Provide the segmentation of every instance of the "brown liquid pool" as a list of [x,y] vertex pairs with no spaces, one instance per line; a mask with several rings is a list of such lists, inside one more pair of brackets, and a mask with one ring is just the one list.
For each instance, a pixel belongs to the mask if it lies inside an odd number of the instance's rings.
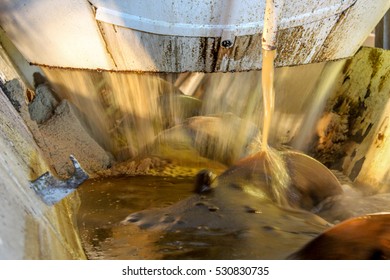
[[[79,230],[85,252],[89,259],[283,259],[320,234],[327,227],[319,224],[310,217],[281,208],[266,200],[258,202],[258,198],[234,190],[224,193],[222,201],[213,196],[203,197],[193,193],[194,177],[175,177],[138,176],[89,180],[77,190],[82,202],[77,217]],[[154,219],[153,215],[161,215],[157,223],[164,224],[164,220],[175,215],[175,205],[182,205],[178,208],[178,222],[176,227],[164,229],[145,224],[141,226],[134,223],[124,222],[129,215],[147,209],[163,209],[152,212],[150,221]],[[194,225],[180,228],[180,222]],[[204,223],[192,221],[191,218],[205,221]],[[206,209],[203,205],[211,205]]]

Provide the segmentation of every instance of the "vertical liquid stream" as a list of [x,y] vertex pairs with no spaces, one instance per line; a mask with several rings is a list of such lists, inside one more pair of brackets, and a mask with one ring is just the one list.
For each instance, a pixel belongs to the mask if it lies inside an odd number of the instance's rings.
[[267,50],[263,49],[262,78],[263,109],[263,127],[262,134],[261,155],[265,157],[265,169],[271,178],[270,187],[275,200],[280,206],[289,206],[288,190],[290,179],[287,168],[283,159],[277,152],[269,148],[268,141],[275,101],[274,82],[274,61],[276,54],[276,50]]
[[274,88],[273,81],[274,83],[274,59],[276,54],[276,50],[267,50],[263,49],[262,75],[262,85],[263,103],[264,109],[262,139],[262,151],[266,152],[268,149],[268,140],[271,122],[272,118],[272,114],[274,110],[275,97]]

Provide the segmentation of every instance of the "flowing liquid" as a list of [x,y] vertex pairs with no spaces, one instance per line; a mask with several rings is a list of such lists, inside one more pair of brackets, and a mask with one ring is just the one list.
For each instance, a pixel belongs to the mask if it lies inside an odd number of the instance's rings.
[[[321,232],[322,228],[311,227],[303,220],[289,215],[289,212],[265,201],[262,202],[261,210],[245,212],[242,207],[249,203],[248,197],[233,197],[227,201],[236,201],[239,210],[235,219],[245,224],[246,231],[239,228],[222,228],[218,231],[195,228],[182,232],[168,232],[152,230],[143,230],[134,224],[126,224],[122,223],[128,215],[141,210],[166,207],[179,201],[191,196],[194,178],[132,177],[134,178],[114,178],[102,180],[91,181],[78,190],[82,202],[78,216],[78,222],[83,244],[89,259],[262,259],[283,259]],[[286,188],[289,182],[289,177],[282,158],[272,149],[268,147],[268,139],[274,106],[274,64],[275,51],[264,51],[264,58],[262,75],[263,83],[263,105],[264,109],[262,143],[260,154],[268,160],[270,182],[276,202],[280,205],[288,205]]]
[[263,113],[263,124],[262,135],[261,152],[257,156],[265,157],[268,164],[268,173],[270,178],[271,178],[269,183],[271,188],[271,193],[273,194],[275,202],[282,206],[289,207],[289,191],[290,177],[287,168],[283,159],[278,153],[277,151],[271,149],[268,144],[271,124],[275,103],[274,78],[274,61],[276,54],[276,50],[267,50],[263,49],[262,78]]
[[[231,154],[234,149],[233,161],[242,157],[253,126],[261,127],[263,122],[263,142],[268,142],[269,133],[279,143],[301,148],[307,147],[307,139],[311,139],[311,134],[327,98],[332,92],[333,81],[342,68],[344,61],[328,63],[324,72],[324,64],[317,64],[275,69],[275,91],[272,74],[274,52],[264,51],[263,68],[272,70],[230,73],[214,73],[206,74],[198,89],[192,97],[182,95],[173,84],[177,77],[173,74],[160,75],[156,74],[117,73],[46,68],[43,69],[51,85],[59,99],[68,99],[78,110],[92,137],[106,150],[119,160],[130,159],[146,149],[159,133],[170,127],[181,124],[190,116],[220,116],[227,113],[238,117],[241,122],[237,125],[232,122],[224,123],[223,129],[218,129],[218,137],[208,139],[214,142],[208,145],[218,147],[212,152],[220,156]],[[265,75],[263,85],[265,94],[261,99],[262,83],[259,83],[260,75]],[[276,111],[272,112],[274,91],[279,94],[275,103]],[[260,111],[265,111],[264,119],[258,116]],[[270,113],[275,124],[270,132],[271,119]],[[217,131],[218,127],[211,127],[207,129]],[[257,144],[257,152],[261,146]],[[267,149],[267,144],[261,147]],[[307,114],[313,117],[308,118]]]
[[[147,228],[171,222],[167,209],[193,198],[193,177],[175,177],[135,176],[90,180],[77,189],[81,202],[77,216],[78,226],[83,247],[89,259],[225,259],[284,259],[301,248],[327,228],[317,221],[316,216],[308,211],[306,215],[291,212],[265,200],[260,200],[243,192],[237,193],[235,189],[231,189],[231,193],[226,192],[216,198],[211,197],[211,202],[218,206],[208,210],[190,203],[185,206],[176,207],[174,220],[186,217],[197,222],[197,218],[203,219],[204,226],[196,226],[180,229],[162,230],[158,228]],[[356,208],[357,198],[353,193],[333,213],[331,208],[325,209],[325,214],[332,222],[335,218],[350,217],[353,206],[358,211],[354,215],[377,212],[378,199],[373,197],[374,201],[364,204],[362,199],[358,200],[360,204]],[[159,208],[153,212],[156,218],[149,221],[145,228],[134,223],[123,223],[130,214],[144,210],[152,211]],[[337,237],[333,236],[329,243],[322,244],[319,249],[325,251],[331,246],[339,244],[338,251],[344,251],[347,258],[351,247],[337,242]],[[390,194],[381,204],[382,209],[389,209]],[[348,229],[340,234],[342,240],[345,235],[349,235]],[[229,225],[219,226],[221,221],[229,222]]]
[[263,114],[263,119],[262,142],[262,151],[268,151],[268,140],[271,123],[273,113],[274,109],[275,100],[274,83],[274,61],[276,54],[276,50],[271,50],[271,51],[263,49],[262,77],[262,83],[263,105],[264,109]]
[[134,177],[124,177],[110,178],[98,180],[90,180],[77,190],[77,192],[81,199],[81,203],[77,217],[79,231],[82,243],[88,259],[160,259],[164,255],[152,244],[160,237],[153,232],[146,232],[140,229],[136,226],[125,226],[120,223],[130,214],[134,212],[155,207],[165,207],[177,202],[191,195],[193,178],[177,178],[167,177],[138,176]]
[[[239,226],[233,223],[229,226],[216,229],[197,226],[184,230],[169,231],[154,229],[144,229],[135,224],[122,224],[128,215],[146,209],[164,208],[190,198],[192,194],[194,177],[167,177],[138,176],[134,177],[110,178],[98,180],[90,180],[77,190],[82,202],[77,217],[79,230],[83,247],[89,259],[284,259],[320,233],[325,227],[315,226],[301,217],[293,216],[289,212],[277,207],[272,203],[264,201],[257,211],[245,210],[245,206],[255,202],[259,199],[249,200],[250,196],[234,196],[227,198],[228,209],[223,210],[223,203],[216,212],[208,212],[204,213],[208,222],[212,225],[219,220],[230,219],[239,223]],[[192,217],[200,208],[188,206],[187,213]],[[155,223],[160,223],[162,219],[158,219]],[[164,209],[159,214],[164,215]],[[214,219],[209,215],[215,215]]]
[[153,74],[120,73],[74,70],[68,70],[44,68],[44,71],[56,93],[60,98],[69,100],[79,111],[79,116],[83,121],[94,139],[107,151],[114,155],[117,160],[122,161],[136,156],[142,151],[146,151],[158,133],[165,129],[167,120],[172,120],[174,126],[174,120],[182,118],[180,114],[184,110],[176,104],[177,91],[170,80],[174,78],[174,74],[168,76]]
[[[145,209],[164,207],[191,196],[194,178],[131,177],[129,178],[110,178],[86,183],[78,191],[81,201],[78,223],[83,244],[89,258],[94,259],[133,259],[182,258],[188,259],[257,258],[283,258],[317,235],[319,231],[314,231],[289,214],[272,204],[262,203],[262,214],[258,222],[263,224],[260,230],[251,231],[227,230],[197,234],[197,229],[188,235],[178,233],[165,235],[157,232],[143,230],[134,225],[125,225],[121,223],[127,215]],[[148,74],[91,72],[74,70],[44,69],[59,97],[69,99],[80,111],[93,137],[107,150],[113,154],[130,158],[136,155],[151,143],[159,133],[168,128],[164,121],[168,118],[173,121],[169,127],[184,122],[187,115],[176,114],[184,104],[175,100],[179,95],[170,81],[175,81],[175,76],[163,76]],[[200,90],[194,93],[194,97],[202,101],[201,108],[196,114],[201,117],[211,115],[218,118],[221,114],[228,113],[239,117],[243,121],[237,125],[233,122],[222,122],[222,127],[207,127],[208,131],[219,131],[219,137],[209,139],[208,145],[214,144],[219,149],[211,152],[222,154],[232,153],[232,145],[245,146],[251,122],[261,127],[259,112],[263,106],[260,93],[259,72],[207,74]],[[316,81],[327,78],[320,75],[323,66],[310,65],[297,68],[280,69],[275,91],[281,94],[276,101],[278,110],[289,113],[284,115],[276,111],[273,116],[278,122],[278,126],[272,128],[272,132],[276,130],[282,135],[291,130],[291,126],[283,129],[282,124],[292,124],[296,126],[294,130],[296,135],[305,124],[302,120],[307,109],[314,110],[311,105],[315,99]],[[267,68],[272,70],[263,80],[264,93],[263,146],[269,159],[272,182],[275,198],[279,205],[285,204],[286,194],[284,188],[288,183],[288,177],[283,163],[268,145],[274,100],[273,79],[273,63],[274,53],[264,52],[264,76]],[[245,221],[250,229],[254,220],[251,214],[244,212],[236,220]],[[242,156],[241,152],[236,152],[235,159]],[[331,64],[328,69],[332,70],[335,64]],[[290,99],[299,93],[299,98]],[[247,200],[243,200],[241,205],[246,205]],[[282,218],[280,225],[274,225]],[[168,98],[161,101],[162,96]],[[292,227],[284,230],[284,226]]]

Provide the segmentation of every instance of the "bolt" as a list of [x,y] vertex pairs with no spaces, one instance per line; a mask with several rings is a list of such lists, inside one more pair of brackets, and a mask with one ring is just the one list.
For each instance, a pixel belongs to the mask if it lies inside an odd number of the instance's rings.
[[225,40],[221,42],[222,47],[227,48],[229,48],[233,46],[233,42],[230,40]]

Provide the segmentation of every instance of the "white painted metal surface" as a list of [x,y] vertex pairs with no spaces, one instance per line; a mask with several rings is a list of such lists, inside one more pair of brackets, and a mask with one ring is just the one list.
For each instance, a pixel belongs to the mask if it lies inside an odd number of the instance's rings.
[[[197,0],[89,0],[38,0],[1,0],[0,5],[0,24],[9,38],[28,61],[34,64],[61,67],[123,71],[172,72],[200,71],[205,72],[228,71],[244,71],[261,68],[261,36],[265,4],[265,0]],[[342,58],[353,55],[383,15],[390,8],[390,0],[329,0],[325,1],[298,0],[286,1],[282,8],[278,28],[277,47],[278,57],[276,66],[295,65]]]
[[262,49],[267,50],[272,50],[276,49],[277,39],[277,34],[281,11],[283,7],[284,0],[266,0],[266,4],[264,16],[263,30],[262,39]]
[[[265,1],[253,0],[229,0],[225,1],[215,0],[203,0],[199,1],[187,0],[161,0],[157,1],[147,0],[114,1],[98,0],[91,1],[96,7],[96,19],[101,21],[119,26],[157,34],[166,35],[201,37],[221,37],[223,32],[227,30],[233,32],[236,36],[251,35],[262,32],[265,6]],[[299,0],[297,1],[290,1],[280,7],[283,15],[279,28],[289,28],[322,19],[344,11],[357,0],[339,0],[321,1]]]

